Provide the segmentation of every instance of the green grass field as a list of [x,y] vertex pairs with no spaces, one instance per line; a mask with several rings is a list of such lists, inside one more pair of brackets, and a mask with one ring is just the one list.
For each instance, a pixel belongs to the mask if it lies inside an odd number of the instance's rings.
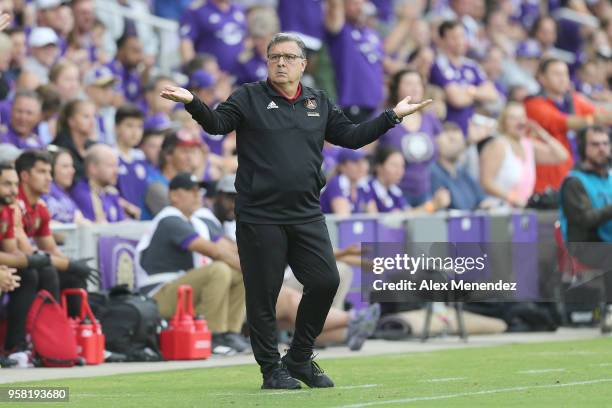
[[[336,388],[320,390],[303,389],[299,391],[263,391],[259,389],[261,382],[257,367],[253,365],[219,368],[198,369],[26,383],[18,384],[32,386],[70,386],[70,402],[61,405],[72,407],[163,407],[168,408],[191,407],[367,407],[397,407],[408,406],[433,407],[612,407],[612,338],[602,338],[593,340],[514,345],[406,354],[394,356],[345,358],[320,361],[321,365],[336,382]],[[41,405],[19,403],[20,407]],[[49,403],[44,406],[60,405]]]

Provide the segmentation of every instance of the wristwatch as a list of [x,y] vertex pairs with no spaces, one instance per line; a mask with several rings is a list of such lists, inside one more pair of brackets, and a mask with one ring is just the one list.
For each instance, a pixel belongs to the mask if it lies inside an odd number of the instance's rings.
[[398,116],[393,109],[388,109],[384,111],[386,112],[385,113],[391,122],[397,125],[398,123],[399,125],[402,121],[402,119],[398,117]]

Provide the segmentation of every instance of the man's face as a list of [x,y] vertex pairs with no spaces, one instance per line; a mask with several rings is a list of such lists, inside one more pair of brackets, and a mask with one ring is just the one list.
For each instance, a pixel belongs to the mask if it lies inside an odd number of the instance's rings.
[[82,0],[75,3],[72,11],[74,15],[75,23],[81,32],[90,32],[93,28],[95,21],[94,2],[90,0]]
[[9,170],[5,170],[0,173],[0,204],[5,205],[9,205],[14,203],[18,194],[18,189],[19,181],[17,173],[13,168]]
[[61,13],[61,6],[62,5],[50,8],[40,11],[40,15],[42,19],[42,24],[49,27],[53,29],[57,32],[61,32],[63,27],[62,28],[63,21]]
[[137,146],[140,142],[142,138],[143,132],[143,120],[135,117],[131,118],[124,119],[121,123],[116,126],[116,132],[118,140],[122,140],[120,141],[127,146],[133,147]]
[[607,133],[601,132],[589,131],[586,136],[585,156],[586,160],[597,167],[601,167],[606,166],[609,162],[611,154],[610,138]]
[[236,194],[231,194],[219,192],[215,198],[214,205],[215,214],[219,217],[221,221],[231,221],[235,219],[234,208],[235,210],[235,200]]
[[117,180],[118,176],[118,160],[117,155],[113,152],[109,152],[102,155],[98,163],[94,164],[93,163],[94,171],[92,175],[96,183],[103,187],[116,185]]
[[172,165],[177,172],[192,172],[194,169],[194,155],[193,150],[199,147],[185,146],[177,146],[171,156]]
[[115,97],[114,84],[103,86],[91,85],[86,88],[86,91],[90,99],[99,107],[104,107],[112,105],[113,101]]
[[443,39],[442,38],[442,43],[446,52],[453,56],[465,56],[467,49],[467,42],[465,33],[465,29],[459,25],[450,30],[447,30]]
[[133,68],[137,66],[144,60],[144,56],[142,44],[140,40],[136,37],[131,37],[127,39],[121,51],[122,62],[125,66],[129,68]]
[[459,130],[446,130],[439,135],[436,140],[439,150],[440,156],[443,158],[452,162],[456,161],[460,157],[463,152],[465,148],[465,141],[462,132]]
[[200,193],[199,188],[188,189],[180,189],[174,190],[170,192],[170,196],[171,204],[189,215],[193,214],[194,212],[202,206],[202,199]]
[[536,39],[546,48],[553,46],[555,44],[557,36],[556,25],[554,20],[550,18],[547,18],[541,22],[537,31],[535,34]]
[[38,160],[30,171],[25,171],[21,173],[22,177],[22,181],[29,189],[33,193],[40,195],[49,193],[50,186],[52,181],[51,164],[46,163]]
[[545,72],[540,76],[542,85],[547,93],[562,95],[570,90],[570,80],[568,67],[564,62],[558,61],[550,64]]
[[365,0],[345,0],[345,14],[347,19],[352,23],[356,23],[363,22],[364,18],[364,12]]
[[271,82],[279,85],[296,82],[300,80],[306,66],[306,61],[303,57],[299,47],[294,41],[288,41],[273,45],[270,50],[268,57],[268,76]]
[[57,45],[53,44],[49,44],[41,47],[32,47],[31,51],[33,56],[43,65],[49,68],[54,64],[59,55],[59,49]]
[[11,124],[14,130],[21,136],[27,137],[31,135],[33,130],[41,119],[41,105],[36,99],[29,97],[20,97],[15,100],[11,114]]

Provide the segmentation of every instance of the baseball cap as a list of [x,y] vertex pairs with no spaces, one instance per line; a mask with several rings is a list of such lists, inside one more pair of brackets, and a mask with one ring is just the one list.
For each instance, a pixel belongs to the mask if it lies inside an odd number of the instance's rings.
[[36,8],[39,10],[44,10],[57,7],[63,4],[65,2],[62,0],[36,0]]
[[189,89],[206,89],[212,87],[214,84],[214,77],[206,71],[202,70],[197,70],[189,77]]
[[192,174],[185,172],[181,172],[176,175],[169,183],[169,190],[176,190],[180,189],[189,190],[201,187],[202,183],[197,179],[197,177]]
[[337,158],[337,162],[339,163],[343,163],[347,161],[358,161],[364,158],[365,157],[364,153],[358,150],[348,149],[344,148],[338,153]]
[[194,147],[201,146],[202,143],[200,139],[193,138],[190,134],[183,130],[177,130],[179,131],[170,134],[165,137],[162,146],[162,150],[165,150],[177,147]]
[[170,120],[165,114],[161,113],[157,113],[146,118],[144,122],[144,131],[147,133],[164,133],[174,128],[173,124]]
[[217,183],[216,190],[223,193],[230,194],[236,194],[237,192],[235,186],[236,174],[229,174],[222,177]]
[[57,35],[54,30],[48,27],[35,27],[31,32],[29,38],[29,47],[41,47],[52,44],[57,46],[59,39]]
[[534,39],[530,39],[520,43],[517,48],[515,52],[515,57],[518,58],[535,59],[539,59],[542,55],[542,51],[540,45]]
[[89,70],[84,76],[83,81],[84,86],[98,86],[102,87],[113,84],[118,80],[108,67],[103,66]]

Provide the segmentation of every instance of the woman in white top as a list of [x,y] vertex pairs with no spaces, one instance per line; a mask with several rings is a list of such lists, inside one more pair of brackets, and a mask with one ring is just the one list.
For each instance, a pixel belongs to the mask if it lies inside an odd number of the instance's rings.
[[502,112],[499,119],[499,127],[500,135],[485,145],[480,156],[480,181],[485,192],[494,197],[498,198],[515,207],[525,207],[534,190],[536,173],[535,168],[536,164],[554,164],[565,161],[569,154],[565,148],[545,130],[536,123],[527,119],[523,105],[515,102],[510,102]]

